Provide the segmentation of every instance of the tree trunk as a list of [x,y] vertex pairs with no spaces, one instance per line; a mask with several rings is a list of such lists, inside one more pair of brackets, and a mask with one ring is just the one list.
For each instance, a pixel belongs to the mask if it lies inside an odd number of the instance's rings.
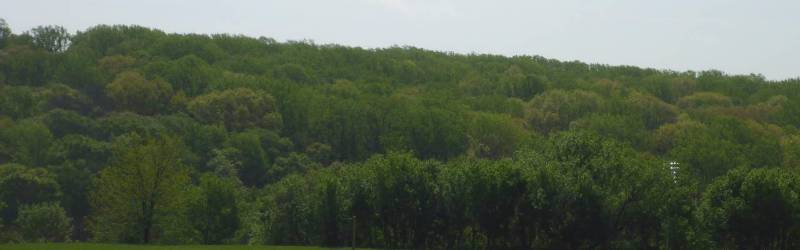
[[153,224],[154,204],[153,202],[148,202],[150,203],[144,202],[143,205],[143,218],[143,243],[145,244],[149,244],[150,240],[152,225]]
[[146,222],[144,226],[143,233],[143,243],[145,244],[149,244],[150,238],[150,227],[149,222]]

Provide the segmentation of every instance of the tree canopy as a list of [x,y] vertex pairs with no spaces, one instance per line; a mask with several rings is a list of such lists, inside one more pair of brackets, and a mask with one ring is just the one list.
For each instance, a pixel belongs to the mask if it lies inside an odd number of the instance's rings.
[[[43,241],[83,241],[173,244],[290,244],[384,248],[481,249],[794,249],[800,246],[800,78],[772,82],[759,75],[730,75],[719,71],[687,72],[553,60],[538,56],[505,56],[440,52],[411,47],[364,48],[223,34],[175,34],[139,26],[101,25],[74,33],[54,24],[16,33],[0,18],[0,242]],[[42,230],[47,221],[56,226]]]

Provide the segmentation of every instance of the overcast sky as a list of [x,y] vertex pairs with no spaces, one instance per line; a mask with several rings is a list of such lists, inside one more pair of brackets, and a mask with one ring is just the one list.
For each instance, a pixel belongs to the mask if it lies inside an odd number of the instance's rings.
[[228,33],[271,37],[280,41],[310,39],[319,44],[329,43],[365,47],[385,47],[395,45],[406,45],[443,51],[487,53],[509,55],[541,55],[549,58],[619,65],[630,65],[677,70],[695,70],[716,69],[737,74],[760,73],[771,79],[782,79],[800,76],[800,0],[599,0],[505,1],[493,0],[296,0],[275,1],[149,0],[51,0],[0,0],[0,18],[5,18],[16,34],[38,25],[58,24],[73,32],[98,24],[135,24],[177,33]]

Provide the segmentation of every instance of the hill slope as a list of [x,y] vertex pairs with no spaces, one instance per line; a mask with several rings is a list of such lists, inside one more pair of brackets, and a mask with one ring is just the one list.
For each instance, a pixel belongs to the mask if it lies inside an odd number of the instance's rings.
[[[340,246],[351,242],[354,216],[357,242],[370,247],[430,248],[646,248],[666,245],[686,247],[799,247],[800,217],[798,166],[800,162],[800,80],[771,82],[758,75],[727,75],[717,71],[681,72],[557,61],[540,57],[514,57],[452,54],[407,47],[368,49],[227,35],[170,34],[142,27],[100,25],[72,35],[53,25],[18,34],[0,31],[0,165],[0,203],[5,241],[88,239],[111,242],[211,243],[238,242]],[[64,229],[40,233],[42,221],[64,221]]]

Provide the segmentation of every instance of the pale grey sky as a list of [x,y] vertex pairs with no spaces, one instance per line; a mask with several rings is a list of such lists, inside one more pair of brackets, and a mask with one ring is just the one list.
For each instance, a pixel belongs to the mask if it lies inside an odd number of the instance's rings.
[[366,47],[385,47],[393,45],[407,45],[441,51],[488,53],[507,55],[540,55],[555,59],[678,70],[695,70],[716,69],[735,74],[760,73],[771,79],[782,79],[800,76],[800,0],[553,0],[503,1],[443,0],[251,0],[229,1],[195,0],[0,0],[0,18],[5,18],[16,34],[39,25],[60,24],[72,32],[99,24],[135,24],[177,33],[228,33],[271,37],[280,41],[310,39],[320,44],[329,43]]

